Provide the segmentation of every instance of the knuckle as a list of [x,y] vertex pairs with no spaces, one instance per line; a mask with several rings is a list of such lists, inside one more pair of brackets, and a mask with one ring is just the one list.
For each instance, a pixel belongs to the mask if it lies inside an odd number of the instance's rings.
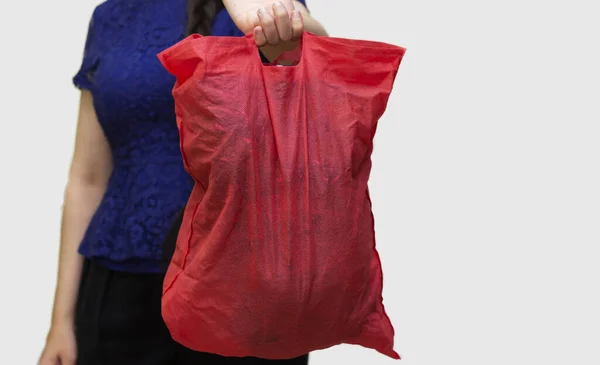
[[270,29],[274,27],[275,27],[275,23],[274,19],[270,17],[271,18],[265,18],[262,23],[263,28]]
[[284,41],[288,41],[292,39],[293,35],[293,33],[291,32],[286,32],[281,35],[281,39]]

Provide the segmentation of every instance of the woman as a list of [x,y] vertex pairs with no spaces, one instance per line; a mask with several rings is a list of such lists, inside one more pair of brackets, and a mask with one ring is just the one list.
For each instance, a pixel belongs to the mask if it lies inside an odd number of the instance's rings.
[[[252,32],[263,55],[272,60],[284,50],[294,46],[293,38],[305,30],[318,34],[326,34],[321,25],[312,19],[302,3],[289,0],[264,7],[268,1],[233,0],[222,2],[215,0],[107,0],[96,8],[90,24],[81,68],[74,78],[75,85],[82,89],[75,146],[64,202],[58,279],[50,331],[39,365],[138,364],[146,365],[209,364],[259,364],[270,361],[250,358],[234,359],[187,350],[172,340],[161,318],[160,301],[162,285],[161,249],[167,232],[188,198],[192,183],[182,164],[171,93],[174,80],[159,64],[156,54],[194,32],[224,36],[237,36]],[[307,355],[300,358],[275,362],[285,364],[307,364]]]

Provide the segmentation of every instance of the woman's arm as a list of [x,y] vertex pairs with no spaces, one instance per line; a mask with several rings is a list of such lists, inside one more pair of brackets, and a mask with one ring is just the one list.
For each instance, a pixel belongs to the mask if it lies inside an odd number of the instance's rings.
[[90,91],[83,90],[81,94],[80,105],[74,152],[72,160],[64,199],[61,232],[61,241],[58,277],[52,322],[59,323],[72,320],[75,300],[78,288],[82,260],[77,251],[92,216],[97,208],[106,189],[106,185],[112,169],[112,159],[109,146],[96,116]]
[[112,157],[108,143],[97,119],[90,91],[83,90],[81,95],[74,151],[64,198],[61,233],[58,275],[53,308],[51,326],[45,349],[40,360],[40,364],[69,364],[73,361],[74,341],[73,332],[74,316],[83,260],[77,251],[89,223],[105,192],[108,179],[112,171]]

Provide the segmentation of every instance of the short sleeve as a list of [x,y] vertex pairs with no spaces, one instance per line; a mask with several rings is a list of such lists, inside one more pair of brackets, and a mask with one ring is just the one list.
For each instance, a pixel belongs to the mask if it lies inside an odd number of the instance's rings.
[[73,78],[73,82],[75,86],[81,89],[92,89],[94,85],[94,75],[99,63],[100,54],[98,40],[99,39],[98,28],[95,12],[89,23],[82,62],[79,70]]

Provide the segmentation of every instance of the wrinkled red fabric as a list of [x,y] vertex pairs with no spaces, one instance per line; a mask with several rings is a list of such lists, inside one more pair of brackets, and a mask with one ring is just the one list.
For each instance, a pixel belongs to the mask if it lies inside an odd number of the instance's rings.
[[163,317],[174,339],[193,350],[229,356],[252,356],[270,359],[290,358],[342,343],[359,344],[398,359],[393,347],[394,330],[382,304],[382,274],[380,260],[375,248],[374,225],[367,184],[370,172],[374,136],[378,120],[384,112],[405,49],[387,44],[316,36],[306,32],[301,42],[301,58],[296,66],[271,66],[263,64],[252,38],[190,36],[159,55],[161,62],[177,79],[173,92],[185,166],[196,183],[187,205],[175,252],[164,282]]

